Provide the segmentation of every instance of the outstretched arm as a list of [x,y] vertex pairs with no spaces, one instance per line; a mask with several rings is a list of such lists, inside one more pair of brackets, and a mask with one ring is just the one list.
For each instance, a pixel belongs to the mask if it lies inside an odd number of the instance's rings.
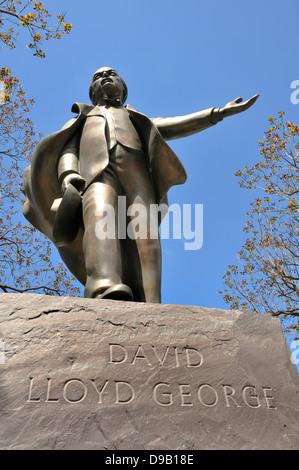
[[259,95],[256,95],[243,103],[242,98],[238,98],[232,102],[228,103],[222,108],[212,108],[183,116],[164,118],[154,118],[152,120],[165,140],[170,140],[188,136],[199,132],[216,124],[224,118],[244,111],[253,105]]

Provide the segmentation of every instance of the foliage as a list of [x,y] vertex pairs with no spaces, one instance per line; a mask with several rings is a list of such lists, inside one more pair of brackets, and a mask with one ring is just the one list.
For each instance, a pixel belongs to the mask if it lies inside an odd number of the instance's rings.
[[[72,24],[65,23],[65,13],[56,15],[57,23],[49,23],[50,14],[48,10],[44,8],[44,4],[35,0],[24,1],[22,0],[4,0],[0,2],[0,28],[7,26],[6,30],[0,33],[0,39],[5,45],[12,49],[16,47],[15,44],[16,38],[19,33],[15,31],[20,27],[26,28],[31,41],[27,44],[27,47],[34,50],[34,55],[43,59],[47,55],[40,47],[43,40],[56,39],[60,39],[62,34],[66,34],[70,32],[72,28]],[[32,12],[28,10],[32,6]]]
[[251,168],[235,173],[240,179],[239,184],[241,188],[259,191],[261,195],[251,203],[251,208],[247,213],[248,220],[243,230],[248,236],[245,244],[238,254],[241,266],[230,265],[224,277],[226,289],[222,294],[225,301],[234,309],[248,309],[280,317],[287,332],[291,332],[298,335],[299,331],[299,249],[299,127],[291,122],[284,123],[283,112],[279,112],[278,118],[269,117],[271,127],[266,131],[264,140],[259,142],[261,149],[262,160]]
[[78,290],[73,283],[74,278],[70,277],[61,263],[55,268],[51,261],[51,242],[36,231],[33,227],[22,222],[23,218],[20,213],[24,202],[22,191],[22,180],[23,164],[29,161],[37,140],[33,124],[28,115],[34,100],[27,100],[18,79],[11,76],[11,71],[4,67],[0,71],[0,77],[4,85],[2,94],[3,100],[0,110],[0,166],[1,176],[0,187],[1,193],[0,216],[0,289],[4,292],[13,291],[17,292],[34,291],[44,292],[50,294],[75,294]]
[[[24,292],[33,291],[59,295],[75,295],[79,290],[74,282],[74,278],[68,274],[66,268],[61,264],[55,266],[51,260],[51,242],[26,222],[20,211],[25,201],[22,192],[22,176],[24,167],[28,165],[34,149],[42,135],[36,135],[34,125],[29,116],[34,100],[27,98],[18,78],[14,77],[8,67],[2,67],[0,71],[0,168],[1,174],[0,189],[1,193],[0,208],[0,291],[5,292]],[[24,12],[32,1],[26,2],[9,0],[0,2],[0,28],[4,28],[5,18],[19,27],[26,26],[34,43],[27,46],[35,50],[35,56],[45,57],[45,53],[37,46],[42,38],[37,29],[43,29],[46,33],[46,39],[59,36],[61,28],[67,33],[72,27],[64,23],[64,15],[58,15],[59,24],[52,27],[47,25],[46,19],[50,16],[41,3],[34,1],[34,14]],[[9,27],[5,33],[0,33],[3,43],[10,48],[14,47],[15,32]],[[19,7],[18,13],[15,7]]]

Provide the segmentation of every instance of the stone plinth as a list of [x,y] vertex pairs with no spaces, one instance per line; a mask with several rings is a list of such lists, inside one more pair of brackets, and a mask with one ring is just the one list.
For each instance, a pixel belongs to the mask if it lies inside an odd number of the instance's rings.
[[245,312],[187,306],[110,301],[76,298],[64,298],[36,295],[0,294],[0,340],[4,342],[4,354],[0,352],[0,418],[0,449],[121,449],[125,450],[250,449],[299,449],[299,437],[298,372],[290,360],[291,354],[284,337],[279,320],[267,316]]

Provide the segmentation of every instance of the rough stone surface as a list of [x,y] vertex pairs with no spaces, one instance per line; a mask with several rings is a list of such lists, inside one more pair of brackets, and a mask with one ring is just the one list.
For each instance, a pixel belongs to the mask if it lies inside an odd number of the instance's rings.
[[240,449],[299,449],[299,437],[298,372],[290,360],[291,355],[278,320],[267,316],[244,312],[187,306],[108,301],[77,298],[63,298],[38,295],[0,294],[0,340],[4,342],[4,354],[0,352],[0,418],[0,449],[111,449],[135,450]]

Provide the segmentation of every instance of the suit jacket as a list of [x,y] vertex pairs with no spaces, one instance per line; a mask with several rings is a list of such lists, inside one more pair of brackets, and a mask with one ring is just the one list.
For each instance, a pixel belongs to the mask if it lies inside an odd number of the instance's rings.
[[[83,105],[74,104],[73,111],[79,111],[78,119],[82,122],[64,148],[63,153],[59,160],[58,170],[58,174],[60,181],[69,173],[78,172],[86,181],[87,186],[93,182],[96,178],[105,169],[109,162],[109,156],[105,133],[106,121],[100,107],[96,106],[91,108]],[[187,176],[183,166],[180,161],[165,141],[158,130],[157,126],[146,116],[136,111],[135,109],[128,105],[126,109],[132,122],[142,141],[143,146],[144,156],[148,161],[153,183],[156,193],[156,202],[159,204],[166,197],[167,193],[171,186],[184,183],[186,180]],[[96,122],[96,126],[87,126],[93,116],[101,117]]]

